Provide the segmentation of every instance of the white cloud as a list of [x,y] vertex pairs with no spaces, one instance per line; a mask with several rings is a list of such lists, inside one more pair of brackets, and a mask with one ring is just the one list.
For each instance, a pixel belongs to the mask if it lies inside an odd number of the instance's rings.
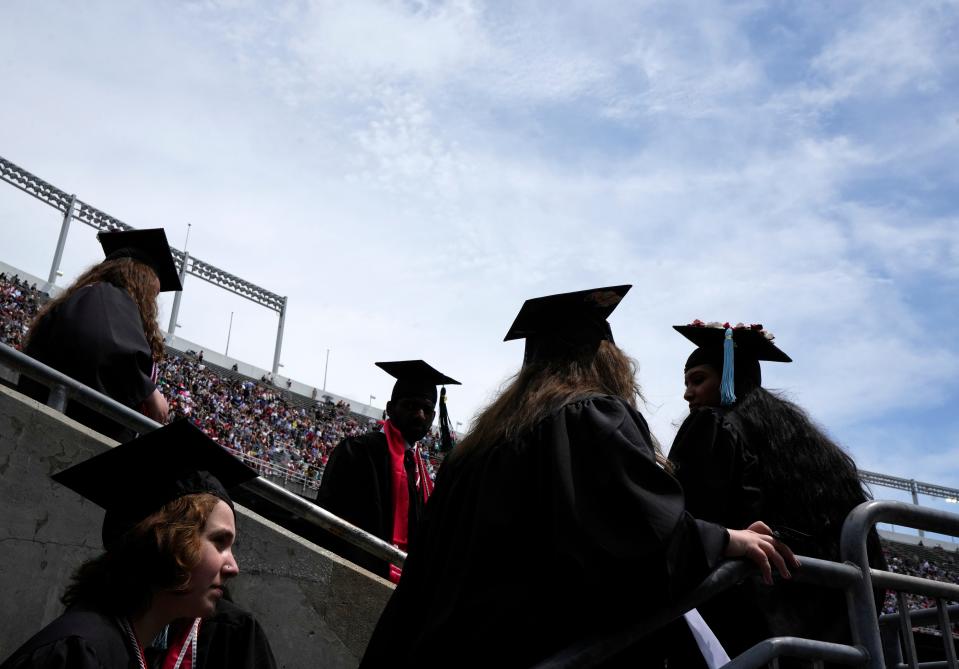
[[[463,423],[519,361],[522,345],[499,342],[524,298],[594,285],[633,282],[636,288],[612,318],[618,341],[639,359],[652,427],[668,446],[672,421],[684,414],[679,378],[689,346],[668,327],[697,317],[763,321],[798,362],[766,369],[769,385],[787,388],[825,424],[845,429],[898,410],[947,406],[956,401],[957,348],[947,340],[916,347],[931,312],[912,286],[919,274],[948,287],[959,268],[953,151],[959,132],[954,116],[955,57],[942,46],[956,15],[945,4],[876,9],[866,3],[809,25],[759,4],[628,3],[588,7],[450,2],[262,2],[208,0],[162,13],[131,5],[124,14],[94,3],[90,14],[19,9],[16,30],[0,24],[1,72],[16,103],[3,106],[0,117],[10,129],[2,154],[135,226],[166,225],[177,244],[193,221],[191,249],[197,256],[291,298],[283,360],[295,377],[320,382],[325,348],[332,348],[330,390],[364,400],[388,395],[388,385],[371,360],[425,356],[466,385],[450,391]],[[242,308],[196,288],[184,297],[184,336],[210,346],[224,339],[230,311]],[[252,310],[235,330],[230,350],[265,365],[272,359],[273,314]],[[12,238],[24,207],[4,204],[19,193],[0,197],[0,222],[12,253],[42,267],[48,262],[26,246],[52,246],[59,220],[51,209],[31,245]],[[760,21],[785,24],[793,41],[809,43],[781,81],[770,76],[770,47],[752,38]],[[841,117],[846,106],[872,105],[872,114],[896,126],[913,94],[935,103],[934,122],[915,121],[906,135]],[[925,200],[931,174],[941,201],[931,214]],[[77,245],[69,263],[95,257],[95,248]],[[869,180],[893,181],[895,196]],[[868,189],[868,198],[850,196],[851,186]]]
[[479,10],[470,0],[454,0],[450,2],[347,2],[340,0],[310,2],[305,12],[297,18],[298,25],[291,49],[313,73],[318,82],[332,82],[351,87],[409,79],[438,83],[482,58],[485,50]]
[[943,43],[942,25],[935,20],[937,12],[915,5],[907,6],[896,3],[878,3],[866,9],[860,23],[850,28],[839,30],[836,38],[811,63],[812,69],[830,83],[837,95],[846,96],[866,91],[871,95],[896,93],[905,88],[922,91],[936,88],[944,54],[947,63],[951,57],[940,50]]

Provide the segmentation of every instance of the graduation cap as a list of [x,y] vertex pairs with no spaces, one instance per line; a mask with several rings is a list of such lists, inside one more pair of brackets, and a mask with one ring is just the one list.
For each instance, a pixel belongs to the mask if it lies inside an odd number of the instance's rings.
[[256,477],[257,473],[225,450],[186,419],[181,419],[93,457],[52,476],[54,480],[93,502],[106,510],[102,533],[104,545],[108,547],[117,538],[169,502],[189,494],[209,493],[234,506],[226,490]]
[[540,297],[526,300],[503,341],[526,339],[524,364],[548,359],[575,346],[597,344],[603,340],[615,342],[607,319],[630,289],[632,285],[619,285]]
[[422,360],[408,360],[406,361],[378,362],[374,363],[389,374],[397,379],[394,385],[391,397],[392,401],[407,398],[426,398],[435,404],[437,400],[437,385],[461,385],[460,383],[440,372]]
[[181,291],[182,287],[165,232],[162,228],[106,232],[101,232],[96,235],[103,248],[106,261],[122,258],[131,258],[147,265],[153,269],[160,281],[160,292],[173,291]]
[[723,406],[732,405],[736,400],[735,390],[738,378],[740,387],[746,382],[751,382],[757,386],[761,385],[761,373],[759,361],[793,362],[791,358],[773,343],[773,335],[764,329],[761,324],[731,326],[727,323],[705,323],[697,319],[692,324],[672,326],[675,330],[698,346],[686,361],[685,370],[707,363],[722,373],[721,400]]

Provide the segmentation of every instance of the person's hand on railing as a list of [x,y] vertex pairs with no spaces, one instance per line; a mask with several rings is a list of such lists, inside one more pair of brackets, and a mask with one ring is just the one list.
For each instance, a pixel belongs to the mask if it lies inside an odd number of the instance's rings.
[[167,401],[159,389],[155,389],[152,394],[145,399],[139,408],[140,412],[155,421],[162,424],[166,422],[168,416],[169,408]]
[[792,578],[786,563],[797,569],[801,564],[788,546],[775,537],[773,532],[763,521],[756,521],[744,530],[738,530],[728,529],[729,539],[725,554],[728,557],[744,557],[760,567],[764,584],[772,585],[772,564],[783,578]]

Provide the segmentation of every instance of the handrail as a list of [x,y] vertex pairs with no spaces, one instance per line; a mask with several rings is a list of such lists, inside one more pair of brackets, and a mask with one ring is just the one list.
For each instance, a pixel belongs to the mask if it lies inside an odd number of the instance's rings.
[[[933,608],[914,611],[910,611],[909,617],[911,623],[919,625],[931,622],[939,622],[939,611]],[[898,625],[901,617],[901,613],[892,613],[879,616],[879,622],[880,626],[891,626]],[[947,611],[949,615],[959,614],[959,604],[954,604],[947,607]]]
[[[945,601],[959,599],[959,585],[870,568],[866,546],[868,535],[877,522],[893,522],[900,525],[947,534],[959,534],[959,515],[901,503],[869,501],[856,507],[849,514],[843,526],[840,541],[843,564],[799,555],[801,567],[794,571],[794,580],[845,590],[849,604],[849,617],[854,646],[790,637],[779,637],[762,641],[724,666],[730,669],[753,669],[782,656],[788,656],[882,669],[884,661],[879,625],[889,626],[895,623],[910,630],[913,623],[938,621],[943,630],[945,644],[951,643],[950,617],[959,607],[945,607]],[[617,629],[594,635],[576,642],[536,665],[535,669],[568,669],[597,665],[623,651],[646,635],[660,628],[756,571],[755,567],[740,560],[723,562],[693,591],[674,603],[641,620],[628,622]],[[878,619],[873,590],[874,586],[896,588],[900,593],[900,608],[904,610],[903,590],[937,598],[938,609],[913,613],[907,610]],[[946,646],[947,662],[915,664],[915,652],[911,653],[911,665],[932,669],[939,666],[955,666],[951,646]]]
[[[51,389],[48,405],[62,413],[68,400],[75,401],[136,432],[147,433],[161,427],[159,423],[99,392],[5,344],[0,344],[0,363],[46,386]],[[373,556],[401,567],[407,555],[390,544],[335,515],[260,476],[242,485],[243,488],[261,497],[358,547]]]
[[872,500],[859,505],[850,512],[843,525],[840,540],[840,552],[842,559],[863,566],[863,579],[847,591],[850,605],[850,623],[854,642],[867,650],[869,657],[866,665],[867,669],[883,669],[882,643],[880,635],[878,615],[873,604],[873,582],[893,588],[912,588],[918,586],[936,596],[945,593],[952,597],[958,590],[957,586],[925,580],[901,574],[870,569],[866,546],[866,538],[877,522],[884,522],[951,535],[959,535],[959,516],[942,511],[897,502]]
[[[596,666],[625,650],[634,643],[739,582],[751,574],[758,573],[758,569],[751,563],[739,559],[724,561],[713,571],[690,593],[643,619],[628,622],[615,631],[607,630],[583,639],[569,646],[537,665],[534,669],[569,669],[582,666]],[[793,571],[795,581],[822,585],[840,583],[843,588],[861,580],[861,573],[854,565],[842,564],[805,556],[799,556],[802,567]],[[779,643],[774,648],[781,650],[791,648],[788,644]]]
[[723,669],[751,669],[770,662],[781,656],[812,660],[817,660],[848,665],[859,665],[867,659],[867,654],[863,649],[846,645],[794,637],[774,637],[760,642],[723,666]]

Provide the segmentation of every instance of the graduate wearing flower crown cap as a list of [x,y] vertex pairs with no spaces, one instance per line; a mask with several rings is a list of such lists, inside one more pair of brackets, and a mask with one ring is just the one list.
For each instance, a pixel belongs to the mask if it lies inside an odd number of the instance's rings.
[[233,504],[227,490],[257,476],[254,472],[184,419],[81,462],[53,476],[54,480],[105,509],[102,536],[105,552],[80,566],[62,598],[66,611],[22,646],[0,666],[4,669],[146,669],[151,641],[162,634],[168,641],[155,660],[162,669],[274,668],[275,664],[265,635],[249,614],[223,601],[226,583],[239,572],[232,550],[236,532]]
[[[800,407],[762,386],[761,362],[791,362],[791,358],[774,344],[774,336],[761,325],[696,321],[673,328],[697,346],[684,364],[684,397],[691,411],[680,427],[668,455],[685,493],[687,508],[694,516],[733,528],[743,527],[754,518],[763,518],[796,553],[829,560],[839,560],[839,535],[843,520],[853,507],[868,499],[851,458],[808,418]],[[773,588],[749,580],[698,608],[732,658],[760,641],[773,636],[795,636],[848,644],[849,636],[844,597],[840,591],[782,582]],[[870,553],[881,563],[877,537]],[[681,659],[682,666],[695,666],[689,658]],[[782,667],[794,666],[781,659]]]
[[[437,385],[446,386],[461,384],[421,360],[374,363],[396,379],[386,410],[388,417],[381,430],[342,440],[333,450],[326,465],[316,502],[329,511],[405,552],[415,536],[424,508],[433,488],[425,463],[415,444],[427,434],[432,424],[438,399]],[[376,574],[397,583],[401,570],[336,537],[324,535],[321,543],[342,556]]]
[[663,467],[637,403],[636,364],[615,345],[607,319],[631,287],[622,285],[527,299],[505,338],[526,340],[522,367],[473,422],[470,430],[444,462],[399,583],[370,641],[360,667],[532,667],[553,658],[554,666],[655,667],[662,650],[657,639],[643,638],[633,648],[620,645],[608,638],[692,589],[725,555],[743,555],[747,545],[766,567],[788,573],[778,542],[759,528],[729,532],[717,525],[696,520],[684,511],[682,489]]

